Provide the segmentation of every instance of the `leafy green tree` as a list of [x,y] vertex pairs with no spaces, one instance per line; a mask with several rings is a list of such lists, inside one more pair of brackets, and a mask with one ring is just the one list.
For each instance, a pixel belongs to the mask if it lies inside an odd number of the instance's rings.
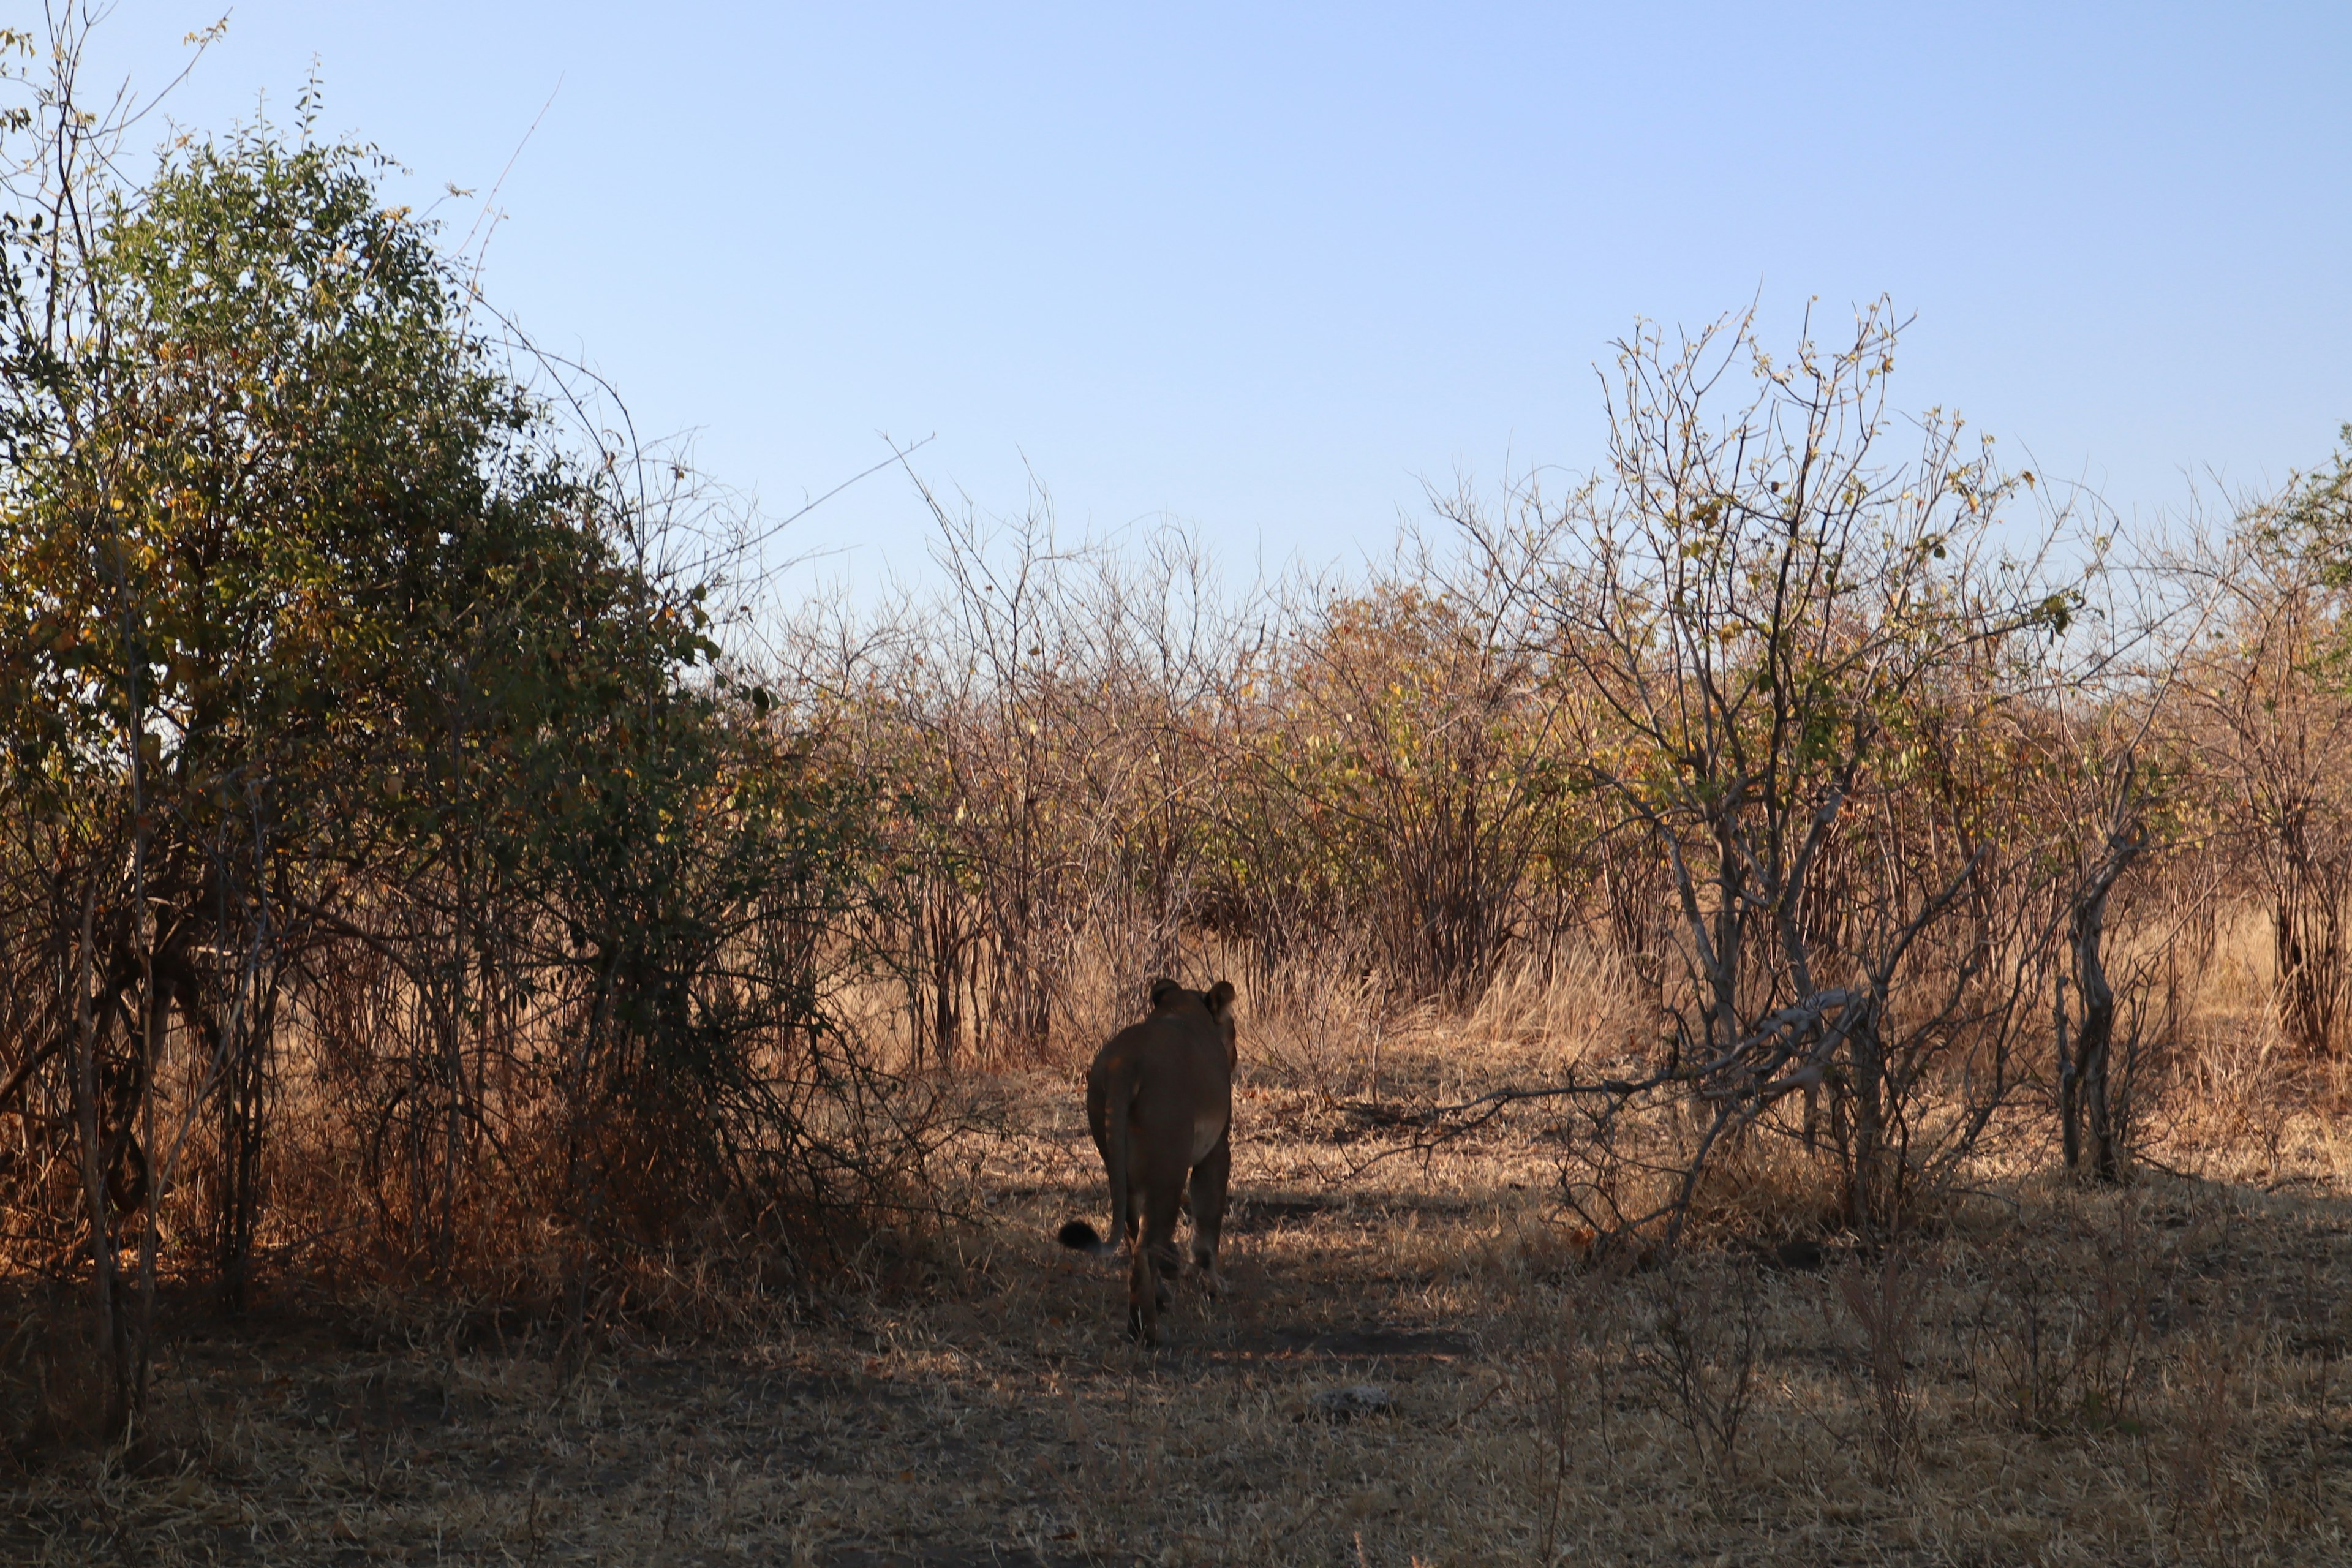
[[858,790],[817,776],[778,712],[716,671],[705,582],[656,570],[660,520],[623,486],[619,453],[579,453],[513,368],[517,344],[487,332],[430,226],[382,200],[380,155],[312,136],[310,97],[290,138],[264,124],[178,146],[143,187],[117,183],[118,131],[76,107],[65,48],[9,126],[19,174],[0,242],[0,949],[25,994],[0,1045],[0,1109],[14,1096],[57,1156],[0,1171],[40,1222],[51,1261],[91,1260],[94,1333],[110,1363],[109,1426],[120,1427],[143,1392],[166,1205],[190,1205],[229,1302],[241,1302],[269,1208],[289,1071],[325,1100],[302,1136],[356,1141],[350,1170],[377,1176],[373,1223],[383,1250],[446,1275],[459,1264],[461,1209],[505,1191],[570,1226],[579,1288],[598,1248],[672,1237],[698,1207],[731,1205],[799,1244],[866,1212],[908,1151],[873,1146],[840,1097],[889,1093],[824,1021],[817,935],[838,903]]

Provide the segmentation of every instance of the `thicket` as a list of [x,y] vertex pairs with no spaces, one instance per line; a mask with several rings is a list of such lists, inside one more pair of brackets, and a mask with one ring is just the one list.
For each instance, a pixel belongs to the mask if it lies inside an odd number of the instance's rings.
[[383,203],[376,154],[261,126],[176,146],[142,183],[118,178],[125,127],[74,102],[69,47],[10,110],[0,339],[0,1268],[84,1289],[112,1428],[140,1404],[163,1289],[209,1289],[234,1309],[273,1268],[535,1299],[577,1331],[683,1253],[785,1288],[816,1279],[884,1229],[938,1213],[943,1087],[972,1067],[1077,1059],[1158,972],[1231,974],[1257,1018],[1472,1009],[1494,984],[1610,953],[1643,989],[1655,1028],[1550,1080],[1419,1115],[1441,1137],[1533,1097],[1572,1110],[1563,1193],[1603,1237],[1671,1243],[1710,1183],[1776,1142],[1824,1173],[1836,1223],[1885,1236],[1998,1131],[2111,1180],[2129,1160],[2140,1066],[2173,1041],[2164,984],[2241,905],[2272,924],[2281,1032],[2306,1054],[2342,1048],[2352,816],[2343,611],[2352,575],[2352,477],[2344,461],[2203,533],[2121,547],[2112,519],[2001,461],[1954,417],[1888,413],[1897,331],[1880,309],[1776,362],[1741,318],[1686,339],[1644,330],[1620,345],[1604,465],[1565,488],[1435,497],[1432,526],[1350,576],[1232,587],[1181,533],[1065,546],[1045,515],[998,524],[939,502],[936,593],[807,605],[750,653],[712,616],[744,587],[675,468],[604,426],[470,291],[429,224]]
[[1885,403],[1898,331],[1882,308],[1776,362],[1742,317],[1689,337],[1646,330],[1618,345],[1605,465],[1565,489],[1433,496],[1433,522],[1354,575],[1230,589],[1181,532],[1064,545],[1046,513],[994,521],[931,503],[941,588],[877,613],[813,607],[781,642],[806,733],[882,791],[877,892],[856,931],[899,1052],[936,1065],[1080,1057],[1157,970],[1233,973],[1260,1019],[1296,1030],[1475,1010],[1489,990],[1618,963],[1654,1008],[1654,1028],[1550,1079],[1409,1112],[1430,1139],[1456,1135],[1534,1100],[1560,1102],[1573,1125],[1564,1193],[1597,1235],[1643,1247],[1675,1239],[1706,1190],[1782,1144],[1821,1174],[1835,1224],[1892,1236],[1996,1137],[2112,1182],[2127,1167],[2147,1069],[2185,1045],[2179,977],[2210,959],[2220,927],[2249,909],[2273,929],[2278,1032],[2305,1058],[2341,1049],[2346,881],[2346,460],[2207,527],[2128,536],[2092,497],[2053,488],[1941,412],[1903,420]]
[[143,184],[117,181],[121,128],[73,100],[69,50],[12,111],[0,299],[0,1252],[9,1271],[85,1278],[110,1429],[136,1409],[149,1373],[160,1284],[206,1281],[235,1310],[268,1265],[297,1255],[332,1274],[562,1298],[575,1331],[629,1283],[629,1259],[704,1236],[771,1281],[800,1279],[894,1216],[926,1206],[927,1111],[835,1022],[829,937],[854,905],[866,800],[722,668],[690,523],[642,454],[575,420],[508,333],[494,333],[428,225],[380,197],[381,159],[351,147],[264,125],[178,145]]

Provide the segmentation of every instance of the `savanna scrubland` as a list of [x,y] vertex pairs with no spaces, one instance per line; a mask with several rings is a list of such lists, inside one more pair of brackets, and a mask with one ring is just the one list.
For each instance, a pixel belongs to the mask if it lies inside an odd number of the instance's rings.
[[[496,316],[428,223],[383,203],[374,153],[262,125],[179,142],[134,179],[121,125],[72,99],[73,57],[13,36],[0,366],[0,1540],[16,1561],[1563,1562],[2336,1562],[2352,1520],[2346,933],[2352,868],[2352,472],[2339,455],[2284,490],[2130,528],[1944,415],[1889,402],[1899,323],[1881,307],[1770,345],[1740,316],[1689,334],[1641,326],[1602,369],[1599,469],[1446,495],[1384,561],[1341,574],[1239,585],[1177,531],[1081,542],[942,503],[927,586],[776,609],[754,580],[761,529]],[[1118,1270],[1057,1251],[1053,1228],[1105,1203],[1077,1099],[1087,1059],[1161,973],[1242,991],[1230,1300],[1181,1292],[1161,1351],[1125,1342]]]

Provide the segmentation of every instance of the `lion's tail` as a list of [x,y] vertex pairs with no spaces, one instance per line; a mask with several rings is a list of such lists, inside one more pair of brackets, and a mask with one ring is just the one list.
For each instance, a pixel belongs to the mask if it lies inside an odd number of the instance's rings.
[[1106,1256],[1117,1253],[1117,1245],[1102,1238],[1091,1225],[1082,1220],[1072,1220],[1062,1226],[1057,1236],[1061,1245],[1071,1249],[1084,1251],[1095,1256]]

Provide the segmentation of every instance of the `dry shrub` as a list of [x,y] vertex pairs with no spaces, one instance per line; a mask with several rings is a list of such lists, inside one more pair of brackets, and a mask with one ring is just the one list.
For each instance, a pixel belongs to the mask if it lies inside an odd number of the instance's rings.
[[1286,961],[1276,967],[1257,996],[1244,998],[1247,1070],[1255,1081],[1305,1091],[1325,1105],[1350,1097],[1376,1098],[1381,1054],[1394,1043],[1383,987],[1351,954],[1340,951],[1316,960]]
[[2200,1142],[2255,1152],[2260,1165],[2274,1169],[2280,1163],[2296,1108],[2294,1080],[2302,1076],[2302,1065],[2289,1058],[2273,1030],[2258,1022],[2210,1032],[2198,1049],[2179,1059],[2169,1098],[2176,1137],[2183,1133]]
[[1895,1485],[1918,1457],[1918,1396],[1912,1364],[1919,1342],[1923,1313],[1932,1283],[1918,1265],[1897,1248],[1886,1248],[1875,1264],[1857,1264],[1838,1274],[1835,1289],[1862,1340],[1861,1371],[1870,1414],[1869,1431],[1876,1477],[1883,1485]]
[[1519,1478],[1530,1515],[1538,1521],[1536,1562],[1547,1565],[1558,1561],[1570,1529],[1583,1477],[1610,1462],[1609,1407],[1614,1385],[1627,1363],[1624,1297],[1620,1279],[1580,1272],[1560,1277],[1560,1288],[1520,1301],[1517,1337],[1526,1352],[1513,1372],[1519,1400],[1528,1417],[1531,1440]]
[[100,1436],[97,1419],[102,1362],[90,1352],[87,1319],[70,1292],[54,1281],[21,1278],[0,1283],[0,1471],[22,1470],[47,1460],[57,1450],[81,1448]]
[[1664,1400],[1669,1413],[1686,1432],[1701,1468],[1725,1479],[1737,1479],[1739,1438],[1758,1390],[1758,1363],[1765,1334],[1766,1310],[1762,1283],[1755,1268],[1693,1255],[1676,1257],[1634,1281],[1637,1311],[1629,1369]]
[[2208,951],[2178,984],[2177,1025],[2168,1037],[2158,1041],[2147,1068],[2144,1117],[2151,1141],[2184,1150],[2202,1147],[2261,1151],[2261,1163],[2276,1164],[2294,1109],[2290,1084],[2306,1067],[2286,1045],[2270,1004],[2272,959],[2267,920],[2259,909],[2234,906],[2217,913]]
[[1841,1230],[1845,1215],[1843,1173],[1831,1155],[1783,1132],[1759,1131],[1708,1163],[1693,1189],[1688,1206],[1688,1229],[1694,1240],[1725,1238],[1775,1242],[1832,1236]]
[[2176,1265],[2153,1238],[2137,1202],[2127,1198],[2113,1204],[2103,1224],[2095,1213],[2066,1206],[2046,1231],[2012,1227],[1979,1241],[1969,1251],[1968,1267],[1975,1280],[1961,1330],[1973,1387],[2022,1430],[2042,1435],[2069,1431],[2134,1434],[2143,1430],[2138,1407],[2156,1354],[2153,1315],[2170,1289]]
[[[691,1135],[668,1136],[660,1118],[614,1117],[595,1138],[582,1139],[528,1073],[516,1070],[488,1104],[505,1128],[495,1147],[455,1163],[450,1184],[418,1187],[410,1163],[387,1157],[383,1096],[318,1054],[289,1053],[281,1084],[261,1258],[267,1276],[309,1299],[348,1299],[374,1333],[439,1335],[452,1323],[478,1325],[489,1336],[725,1333],[748,1330],[845,1280],[920,1276],[936,1233],[971,1211],[967,1166],[950,1158],[949,1144],[988,1115],[985,1097],[966,1085],[875,1066],[876,1050],[845,1035],[828,1050],[756,1085],[759,1098],[708,1106]],[[723,1163],[698,1165],[679,1146],[710,1150],[716,1127]]]
[[2266,1489],[2255,1450],[2254,1381],[2247,1375],[2273,1359],[2259,1330],[2194,1336],[2169,1354],[2156,1384],[2163,1426],[2150,1458],[2170,1530],[2214,1541],[2227,1520]]
[[[1700,1112],[1670,1099],[1633,1105],[1606,1097],[1573,1100],[1549,1131],[1559,1191],[1563,1204],[1606,1253],[1644,1259],[1675,1245],[1748,1247],[1830,1237],[1844,1231],[1849,1216],[1846,1176],[1832,1151],[1808,1144],[1798,1130],[1767,1121],[1698,1155],[1707,1127]],[[1914,1196],[1906,1212],[1914,1219],[1935,1211],[1934,1194]]]
[[1654,981],[1643,978],[1646,965],[1609,942],[1580,931],[1559,942],[1553,952],[1505,966],[1465,1016],[1447,1020],[1446,1026],[1458,1049],[1475,1053],[1486,1074],[1520,1066],[1553,1072],[1576,1065],[1616,1060],[1635,1053],[1657,1034],[1662,1023]]

